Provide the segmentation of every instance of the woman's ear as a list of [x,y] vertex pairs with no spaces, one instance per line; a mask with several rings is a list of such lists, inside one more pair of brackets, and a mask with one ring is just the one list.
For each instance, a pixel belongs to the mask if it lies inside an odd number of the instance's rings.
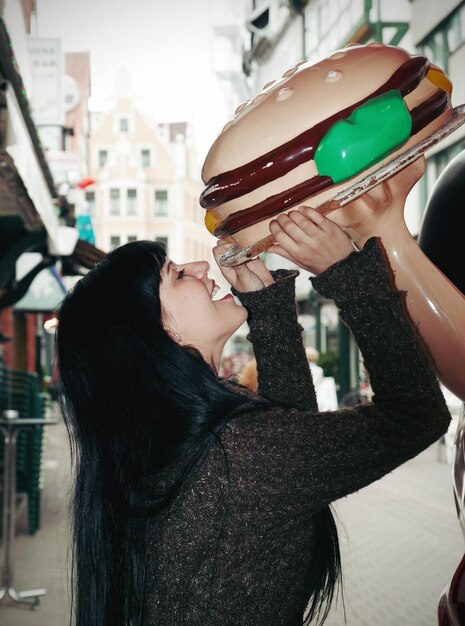
[[181,336],[177,333],[169,329],[167,329],[167,332],[171,339],[176,342],[180,344],[181,342]]
[[162,324],[166,332],[173,341],[180,343],[181,339],[180,335],[171,327],[174,326],[174,320],[172,316],[164,310],[162,308]]

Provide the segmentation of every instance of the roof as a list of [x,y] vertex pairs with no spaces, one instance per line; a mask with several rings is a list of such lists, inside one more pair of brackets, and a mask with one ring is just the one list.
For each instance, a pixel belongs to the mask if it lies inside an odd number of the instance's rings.
[[91,269],[106,256],[106,253],[96,247],[92,244],[80,239],[79,238],[72,256],[71,254],[71,259],[75,261],[87,269]]
[[[10,38],[3,20],[0,16],[0,216],[0,285],[2,292],[0,299],[0,308],[11,306],[23,298],[33,298],[33,293],[26,294],[35,278],[42,270],[54,264],[56,258],[69,259],[67,265],[68,273],[80,274],[91,268],[106,255],[90,243],[79,240],[69,258],[61,256],[73,248],[74,241],[67,238],[68,248],[51,245],[56,243],[46,228],[43,217],[38,211],[29,192],[18,170],[19,160],[17,168],[12,157],[4,148],[12,95],[15,106],[24,127],[24,137],[29,136],[38,165],[36,176],[42,174],[44,183],[43,188],[49,196],[51,204],[58,195],[32,116],[23,82],[14,55]],[[17,261],[23,253],[36,251],[41,259],[20,281],[13,280]],[[82,71],[89,67],[87,54],[72,56],[71,63],[82,65]],[[53,275],[54,269],[52,268],[41,274],[49,278]],[[33,309],[41,306],[37,303],[27,305]],[[51,305],[49,301],[42,304],[47,310]],[[57,281],[47,280],[48,284],[56,285]],[[49,212],[54,216],[54,210],[52,205]],[[67,229],[60,224],[59,228],[64,231]]]
[[40,230],[44,227],[40,216],[36,209],[18,172],[12,157],[4,150],[0,150],[0,194],[1,198],[0,207],[0,219],[6,217],[16,217],[21,219],[25,230],[29,231]]

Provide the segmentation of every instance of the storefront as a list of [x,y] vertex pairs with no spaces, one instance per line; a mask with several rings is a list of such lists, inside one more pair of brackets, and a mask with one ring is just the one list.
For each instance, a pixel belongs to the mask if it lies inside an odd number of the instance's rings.
[[[52,371],[53,335],[44,331],[44,322],[53,315],[66,291],[66,277],[78,277],[94,266],[105,254],[87,241],[80,241],[78,230],[59,216],[58,195],[31,113],[26,92],[5,23],[0,17],[0,345],[0,416],[16,410],[19,418],[43,419],[48,396],[44,392]],[[40,526],[40,482],[43,426],[36,426],[21,433],[18,439],[16,473],[17,489],[27,494],[29,527],[29,533],[33,535]],[[4,462],[4,445],[0,441],[0,464]]]

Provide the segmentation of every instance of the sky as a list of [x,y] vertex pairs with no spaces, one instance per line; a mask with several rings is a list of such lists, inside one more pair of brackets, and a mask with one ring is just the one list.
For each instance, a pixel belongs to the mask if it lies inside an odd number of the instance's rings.
[[194,124],[199,161],[202,162],[210,145],[233,112],[228,110],[223,91],[211,70],[211,58],[210,25],[213,0],[98,0],[37,0],[37,21],[34,34],[38,36],[60,38],[64,52],[90,51],[91,65],[91,110],[101,110],[112,93],[116,74],[120,68],[125,67],[132,76],[134,88],[140,102],[156,122],[188,120]]

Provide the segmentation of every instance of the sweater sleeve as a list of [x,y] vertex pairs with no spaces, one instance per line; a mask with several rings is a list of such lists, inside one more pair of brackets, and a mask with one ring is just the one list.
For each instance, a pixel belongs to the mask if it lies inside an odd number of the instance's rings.
[[448,428],[450,416],[422,340],[407,315],[402,295],[394,289],[380,244],[373,238],[366,243],[362,252],[355,252],[311,281],[321,294],[334,299],[340,308],[342,317],[350,327],[364,358],[374,393],[372,403],[320,414],[315,410],[287,409],[280,407],[251,411],[231,421],[223,434],[229,457],[236,514],[248,522],[269,520],[317,511],[338,498],[345,496],[378,479],[435,442]]
[[258,394],[275,404],[302,409],[317,409],[316,397],[310,369],[306,357],[302,339],[302,328],[298,321],[295,297],[295,280],[299,273],[295,270],[279,270],[272,272],[275,282],[271,285],[258,291],[243,293],[234,292],[248,312],[248,322],[250,330],[249,338],[252,342],[257,363],[258,383]]

